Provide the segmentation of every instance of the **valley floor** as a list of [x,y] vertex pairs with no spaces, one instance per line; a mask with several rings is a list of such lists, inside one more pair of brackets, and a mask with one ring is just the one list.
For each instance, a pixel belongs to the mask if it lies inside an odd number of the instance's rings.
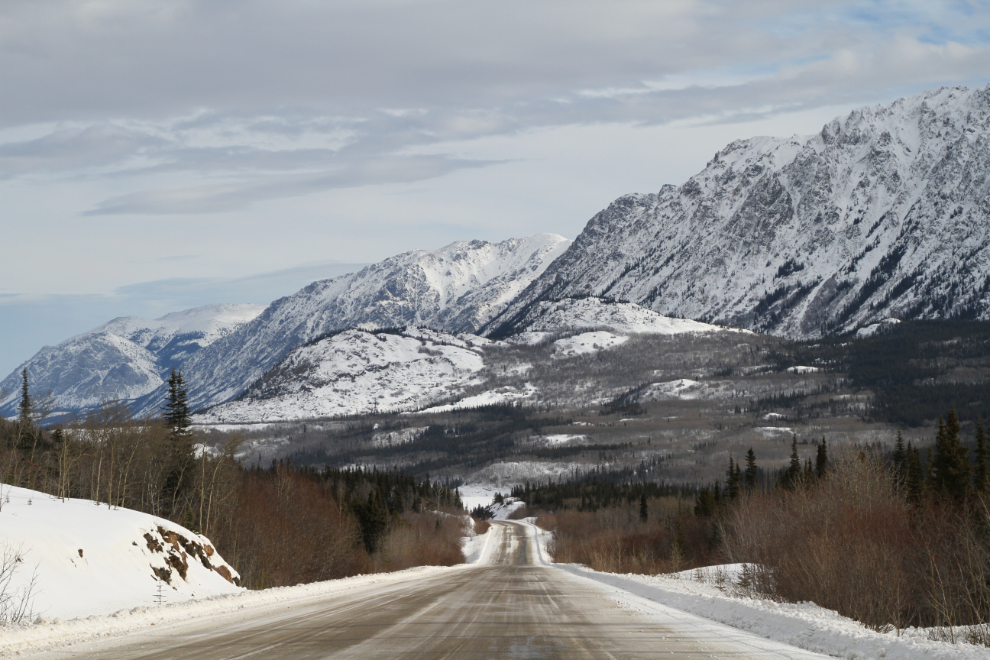
[[474,564],[448,568],[420,568],[396,574],[365,576],[332,582],[230,596],[160,608],[142,608],[105,617],[0,630],[0,654],[31,658],[232,658],[253,655],[270,658],[429,657],[652,657],[665,651],[682,657],[815,658],[821,653],[846,657],[927,658],[990,657],[987,649],[929,641],[915,636],[876,633],[812,605],[787,606],[730,595],[686,577],[613,576],[573,566],[555,566],[546,560],[545,535],[529,523],[514,521],[493,522]]

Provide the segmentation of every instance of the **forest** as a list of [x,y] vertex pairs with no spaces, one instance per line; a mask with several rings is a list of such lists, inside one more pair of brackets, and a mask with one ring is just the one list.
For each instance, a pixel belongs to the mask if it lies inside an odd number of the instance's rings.
[[963,446],[958,415],[952,409],[939,423],[935,445],[924,453],[899,439],[893,452],[880,453],[864,447],[845,447],[834,455],[820,442],[815,460],[800,461],[794,436],[790,466],[782,470],[762,471],[752,450],[743,461],[730,460],[724,478],[701,488],[690,488],[604,479],[597,475],[558,483],[526,484],[512,492],[527,503],[526,515],[537,515],[537,524],[554,532],[551,552],[557,562],[576,562],[606,572],[670,573],[717,564],[747,564],[742,587],[754,595],[789,602],[810,601],[883,631],[923,625],[947,640],[961,636],[979,644],[990,645],[990,471],[990,442],[981,423],[977,426],[974,452]]
[[249,588],[275,587],[428,564],[450,565],[464,561],[459,542],[464,533],[464,512],[456,489],[440,480],[417,479],[394,470],[297,468],[284,459],[264,468],[245,469],[235,458],[241,440],[232,435],[221,448],[208,447],[191,428],[181,373],[172,372],[168,402],[160,418],[134,419],[126,405],[108,401],[84,418],[53,426],[42,425],[45,401],[33,399],[25,372],[17,420],[0,420],[0,477],[4,483],[37,490],[59,498],[84,498],[113,507],[125,507],[171,520],[210,538],[221,555],[240,572],[240,584]]

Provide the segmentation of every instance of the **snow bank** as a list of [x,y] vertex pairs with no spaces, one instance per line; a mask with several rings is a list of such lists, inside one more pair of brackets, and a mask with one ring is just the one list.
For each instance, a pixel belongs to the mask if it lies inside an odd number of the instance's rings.
[[707,570],[685,572],[668,576],[622,575],[598,572],[577,564],[555,564],[560,569],[621,590],[612,594],[620,602],[624,600],[623,592],[753,633],[765,638],[817,653],[846,658],[884,658],[890,660],[961,660],[990,657],[990,649],[964,643],[958,644],[927,640],[927,631],[907,630],[898,635],[895,631],[878,633],[853,620],[811,603],[782,603],[730,593],[732,589],[722,590],[740,571],[740,566],[711,567]]
[[0,485],[0,546],[22,552],[24,559],[12,585],[13,590],[23,590],[34,575],[36,579],[31,610],[37,616],[50,619],[106,614],[125,608],[153,605],[159,601],[169,603],[242,591],[233,582],[240,577],[215,551],[208,539],[170,521],[128,509],[112,508],[86,500],[69,499],[64,501],[36,491]]

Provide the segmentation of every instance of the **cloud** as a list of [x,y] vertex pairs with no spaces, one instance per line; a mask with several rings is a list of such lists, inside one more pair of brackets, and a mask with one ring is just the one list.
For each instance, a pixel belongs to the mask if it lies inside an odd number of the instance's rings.
[[335,172],[274,177],[226,184],[157,189],[113,197],[100,202],[95,208],[82,212],[84,216],[131,214],[197,214],[236,211],[259,201],[300,196],[325,190],[392,183],[408,183],[439,177],[459,169],[484,167],[496,163],[491,161],[457,159],[440,156],[393,156],[355,161]]

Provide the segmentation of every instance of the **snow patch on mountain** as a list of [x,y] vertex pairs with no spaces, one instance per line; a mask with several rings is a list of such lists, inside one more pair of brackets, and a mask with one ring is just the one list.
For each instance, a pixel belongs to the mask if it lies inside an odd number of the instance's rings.
[[525,383],[522,387],[504,386],[460,399],[454,403],[435,406],[418,411],[420,413],[433,413],[450,412],[456,410],[469,410],[491,405],[510,404],[524,404],[534,400],[539,391],[536,387],[529,383]]
[[619,336],[607,331],[594,331],[579,334],[574,336],[561,339],[554,342],[555,350],[554,357],[569,357],[592,354],[618,346],[629,340],[628,336]]
[[688,333],[707,333],[726,330],[720,327],[691,320],[667,317],[636,304],[627,302],[614,302],[595,297],[587,297],[549,302],[543,301],[536,303],[517,327],[524,333],[542,333],[584,329],[607,329],[618,334],[649,334],[672,335]]
[[434,331],[412,328],[400,333],[347,330],[297,348],[237,400],[215,407],[195,417],[195,422],[205,424],[256,421],[290,420],[363,414],[381,411],[397,411],[421,408],[431,403],[457,396],[467,386],[478,382],[477,375],[484,365],[483,352],[462,338]]
[[[9,589],[10,593],[31,594],[33,598],[29,611],[48,619],[107,614],[123,609],[164,604],[243,591],[235,583],[239,575],[216,552],[208,539],[172,522],[129,509],[112,508],[86,500],[70,499],[62,500],[40,492],[0,484],[0,551],[24,553]],[[33,587],[28,586],[33,576],[36,581]]]

